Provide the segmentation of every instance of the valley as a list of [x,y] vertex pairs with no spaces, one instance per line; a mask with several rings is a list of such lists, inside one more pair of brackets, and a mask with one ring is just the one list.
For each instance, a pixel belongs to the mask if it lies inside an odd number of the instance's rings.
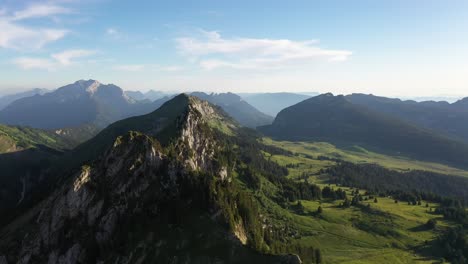
[[218,1],[14,0],[0,1],[0,264],[391,264],[468,264],[468,37],[468,0],[443,1],[269,1],[255,0]]
[[[309,201],[303,200],[289,203],[288,208],[276,208],[277,213],[284,215],[286,221],[298,227],[301,233],[297,240],[299,244],[325,247],[322,251],[327,263],[433,263],[438,260],[430,246],[446,228],[457,226],[453,221],[445,219],[443,215],[433,212],[440,204],[422,200],[420,205],[410,205],[405,201],[394,202],[396,199],[389,196],[370,195],[366,189],[359,189],[359,194],[363,196],[363,201],[358,206],[342,207],[343,201],[324,198],[318,201]],[[438,172],[450,171],[444,165],[432,164],[387,156],[370,152],[341,150],[328,143],[317,143],[274,141],[268,138],[263,138],[262,142],[273,146],[277,146],[291,152],[292,156],[264,153],[267,158],[273,160],[279,164],[288,167],[288,176],[299,181],[306,180],[323,188],[326,187],[344,190],[349,198],[356,194],[356,188],[330,183],[330,176],[319,171],[334,166],[335,162],[323,158],[339,159],[361,163],[376,163],[393,170],[414,170],[430,168]],[[426,224],[430,219],[437,219],[437,229],[425,228]],[[466,171],[452,169],[454,175],[465,175]],[[322,213],[317,213],[318,207],[322,207]],[[302,207],[297,209],[299,201]],[[378,197],[375,203],[373,197]],[[321,156],[321,160],[316,159]]]
[[[416,147],[405,148],[406,152],[380,151],[387,146],[361,133],[343,119],[341,123],[320,124],[323,133],[339,124],[367,142],[349,138],[342,142],[333,132],[327,142],[313,139],[300,140],[291,133],[282,133],[284,119],[282,110],[272,125],[261,126],[258,130],[242,126],[242,116],[265,116],[250,106],[248,111],[232,116],[226,112],[235,113],[244,102],[232,94],[221,95],[194,93],[160,99],[161,106],[149,113],[121,119],[101,129],[83,124],[80,128],[47,130],[17,126],[2,126],[2,155],[0,159],[5,168],[1,193],[5,199],[0,208],[5,216],[0,229],[0,256],[10,262],[19,259],[28,263],[65,259],[69,263],[96,262],[128,263],[157,260],[202,263],[206,261],[240,263],[429,263],[464,258],[459,252],[463,246],[449,243],[446,237],[466,223],[467,215],[463,202],[467,199],[468,174],[461,159],[425,153]],[[418,139],[409,132],[409,138],[441,144],[451,142],[444,151],[452,153],[456,141],[393,119],[380,118],[329,94],[306,100],[311,105],[336,116],[354,112],[361,125],[378,124],[383,128],[414,129]],[[295,133],[310,134],[310,127],[296,123]],[[334,110],[329,110],[326,102],[331,99]],[[455,150],[464,152],[464,142]],[[15,161],[27,166],[20,170]],[[199,245],[199,239],[210,240]],[[400,144],[397,137],[391,140]]]

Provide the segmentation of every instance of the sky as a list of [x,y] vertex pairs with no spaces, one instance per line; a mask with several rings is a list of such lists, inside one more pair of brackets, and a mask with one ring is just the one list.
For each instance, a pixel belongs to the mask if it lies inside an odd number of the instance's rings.
[[35,88],[56,88],[81,79],[94,79],[104,83],[113,83],[127,90],[138,90],[231,92],[331,92],[337,94],[347,94],[356,92],[398,97],[421,96],[468,96],[468,0],[449,0],[445,1],[421,0],[361,0],[247,1],[242,0],[230,1],[168,1],[146,0],[133,1],[89,0],[0,0],[0,95]]

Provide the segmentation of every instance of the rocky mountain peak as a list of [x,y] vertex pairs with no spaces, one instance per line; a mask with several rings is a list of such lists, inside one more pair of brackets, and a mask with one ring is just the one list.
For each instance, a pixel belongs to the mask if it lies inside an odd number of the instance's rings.
[[[101,83],[97,81],[93,81],[88,87],[87,89],[86,87],[86,91],[91,94],[94,94],[97,90],[101,84]],[[89,82],[91,81],[93,80],[89,80]]]

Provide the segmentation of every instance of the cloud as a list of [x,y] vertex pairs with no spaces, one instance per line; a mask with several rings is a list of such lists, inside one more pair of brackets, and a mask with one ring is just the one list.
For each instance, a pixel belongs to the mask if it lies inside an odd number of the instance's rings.
[[92,55],[96,53],[96,51],[92,50],[77,49],[75,50],[67,50],[59,53],[53,54],[50,56],[53,58],[60,64],[65,66],[69,65],[73,62],[72,60],[76,58],[85,57]]
[[56,65],[53,61],[49,59],[37,58],[23,57],[22,57],[15,59],[13,62],[19,67],[26,70],[33,69],[51,70],[55,70],[56,69]]
[[59,29],[35,29],[23,26],[18,25],[6,20],[2,20],[0,17],[0,48],[19,49],[38,49],[49,43],[54,42],[64,37],[68,32],[67,30]]
[[318,60],[333,61],[343,61],[348,59],[352,52],[347,50],[342,50],[326,49],[318,47],[319,42],[315,40],[296,41],[285,39],[271,39],[239,38],[227,39],[222,37],[217,31],[201,31],[201,37],[189,37],[176,39],[178,49],[180,53],[189,57],[193,60],[199,61],[201,67],[208,69],[213,69],[223,67],[227,67],[239,69],[250,69],[261,68],[268,69],[307,63]]
[[37,27],[30,25],[26,25],[19,22],[21,21],[33,18],[46,18],[54,15],[65,14],[72,12],[70,9],[49,3],[44,3],[42,4],[33,4],[24,9],[9,13],[4,9],[0,11],[0,48],[24,50],[34,50],[39,49],[48,44],[59,40],[65,37],[69,31],[64,29]]
[[111,27],[112,28],[107,28],[105,31],[105,33],[107,36],[112,38],[116,40],[124,40],[128,38],[128,36],[119,30],[115,28]]
[[60,68],[66,67],[71,65],[77,63],[77,59],[90,56],[96,53],[97,51],[80,49],[74,50],[66,50],[62,52],[50,55],[50,58],[19,57],[12,62],[19,67],[26,70],[35,69],[54,71]]
[[114,28],[110,28],[106,29],[106,34],[109,35],[115,35],[119,34],[118,30]]
[[43,3],[41,4],[34,4],[29,6],[25,9],[14,12],[13,19],[14,20],[21,20],[35,18],[48,17],[54,15],[64,14],[68,14],[73,13],[71,9],[56,5],[52,4]]

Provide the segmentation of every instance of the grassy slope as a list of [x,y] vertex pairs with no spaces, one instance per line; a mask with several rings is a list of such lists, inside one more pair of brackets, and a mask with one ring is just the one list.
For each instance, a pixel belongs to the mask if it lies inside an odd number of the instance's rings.
[[[272,203],[268,204],[267,209],[274,214],[282,216],[282,221],[296,227],[301,231],[296,241],[305,246],[320,247],[327,263],[432,263],[435,259],[428,258],[422,255],[426,241],[430,241],[436,238],[440,231],[452,224],[444,220],[442,216],[429,212],[424,201],[421,206],[413,206],[403,202],[395,203],[391,197],[379,197],[376,204],[373,200],[363,201],[364,205],[370,203],[374,213],[370,213],[357,207],[342,208],[338,205],[343,201],[301,201],[306,211],[300,214],[295,211],[295,204],[291,204],[291,210],[284,209]],[[333,161],[314,159],[319,155],[342,159],[354,162],[374,162],[389,168],[398,170],[415,169],[424,169],[439,172],[468,175],[467,171],[462,171],[437,164],[411,161],[396,157],[391,157],[361,150],[340,150],[329,144],[323,143],[305,143],[279,142],[264,138],[264,143],[277,146],[299,154],[293,157],[265,154],[282,165],[293,164],[299,164],[299,167],[288,168],[291,177],[296,178],[306,173],[309,180],[324,188],[326,176],[316,174],[320,169],[334,165]],[[437,219],[438,226],[437,230],[426,230],[423,225],[431,218]],[[361,229],[359,224],[364,224],[373,227],[372,231]],[[315,213],[319,205],[323,207],[323,213],[319,216]],[[340,187],[347,191],[348,197],[352,197],[350,188]],[[435,208],[437,204],[429,203],[430,207]],[[384,234],[390,231],[392,235]],[[359,191],[364,194],[365,189]]]
[[355,163],[375,163],[387,168],[400,171],[415,170],[422,170],[445,174],[464,176],[468,177],[468,171],[448,166],[443,164],[412,160],[405,157],[390,156],[368,151],[360,147],[356,147],[353,149],[340,149],[331,144],[323,142],[299,142],[275,141],[269,138],[263,138],[263,143],[283,148],[291,151],[300,156],[298,157],[275,156],[275,160],[284,165],[299,160],[305,163],[299,170],[291,170],[291,176],[297,176],[299,172],[303,170],[305,166],[313,166],[312,171],[317,171],[321,168],[335,164],[331,161],[319,161],[312,159],[307,159],[305,155],[311,155],[315,157],[322,156],[339,159]]
[[[320,246],[327,261],[331,263],[413,263],[417,261],[431,261],[418,254],[411,249],[424,246],[425,241],[434,240],[438,234],[434,231],[421,228],[430,218],[436,218],[440,226],[446,226],[450,224],[443,221],[442,216],[432,214],[423,206],[413,206],[402,203],[395,204],[392,198],[379,198],[379,202],[365,201],[364,204],[370,203],[374,210],[387,213],[383,216],[369,214],[356,207],[344,208],[339,207],[340,200],[333,202],[329,201],[315,202],[301,201],[307,211],[305,216],[292,214],[293,221],[300,224],[303,229],[308,231],[315,235],[302,237],[301,243],[314,246]],[[377,231],[367,231],[360,229],[357,225],[360,221],[376,227]],[[322,216],[313,216],[319,205],[323,208]],[[381,235],[386,230],[393,230],[397,235]]]
[[0,125],[0,153],[2,153],[16,150],[17,149],[25,149],[40,146],[40,145],[45,146],[56,149],[65,149],[70,146],[70,142],[55,134],[44,130],[36,129],[25,127],[10,126]]

